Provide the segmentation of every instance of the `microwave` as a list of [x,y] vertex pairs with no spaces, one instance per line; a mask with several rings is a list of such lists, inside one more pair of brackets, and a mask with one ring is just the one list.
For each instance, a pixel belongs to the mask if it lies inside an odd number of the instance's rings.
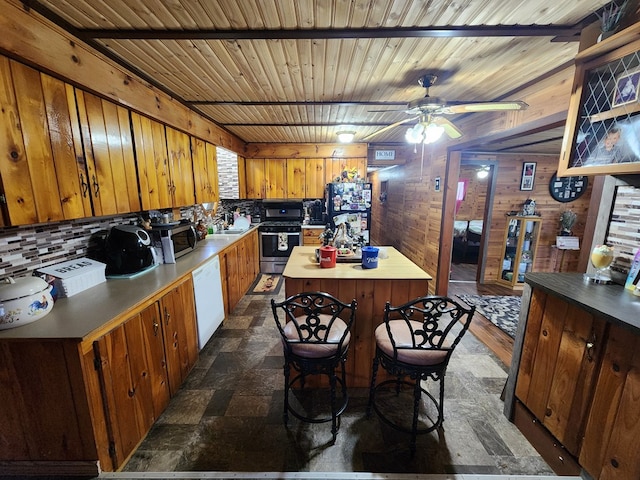
[[181,223],[176,225],[164,225],[154,226],[152,232],[152,238],[153,244],[159,259],[161,258],[164,263],[175,263],[176,259],[189,253],[195,249],[197,242],[197,234],[194,225],[190,223],[185,224]]

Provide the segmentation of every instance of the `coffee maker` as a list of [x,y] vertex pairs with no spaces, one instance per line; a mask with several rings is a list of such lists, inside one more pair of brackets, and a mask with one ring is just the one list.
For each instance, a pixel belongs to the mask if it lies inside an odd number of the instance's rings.
[[322,200],[317,199],[310,205],[310,225],[323,225],[326,223],[325,219],[325,215],[323,211],[324,210]]

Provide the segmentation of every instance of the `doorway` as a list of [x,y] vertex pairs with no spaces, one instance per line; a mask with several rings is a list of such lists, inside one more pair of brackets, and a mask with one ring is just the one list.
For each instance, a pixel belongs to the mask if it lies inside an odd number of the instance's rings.
[[482,257],[484,233],[486,227],[488,229],[487,220],[488,205],[490,201],[491,184],[495,166],[493,161],[471,160],[462,158],[460,166],[456,199],[450,274],[450,282],[477,282],[481,280],[482,270]]

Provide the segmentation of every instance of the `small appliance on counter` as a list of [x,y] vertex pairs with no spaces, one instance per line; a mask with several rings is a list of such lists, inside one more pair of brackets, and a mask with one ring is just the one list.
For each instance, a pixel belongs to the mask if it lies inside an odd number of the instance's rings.
[[310,205],[310,218],[309,225],[326,225],[326,217],[324,213],[324,206],[322,200],[317,199]]
[[120,225],[111,228],[105,240],[105,247],[104,258],[106,265],[106,276],[115,275],[132,274],[140,272],[150,267],[155,266],[155,256],[154,251],[151,245],[151,239],[149,235],[143,228],[132,225]]
[[154,225],[151,232],[151,242],[158,259],[158,263],[175,263],[176,259],[194,250],[197,244],[198,236],[194,223],[186,222],[179,222],[172,224],[166,224]]

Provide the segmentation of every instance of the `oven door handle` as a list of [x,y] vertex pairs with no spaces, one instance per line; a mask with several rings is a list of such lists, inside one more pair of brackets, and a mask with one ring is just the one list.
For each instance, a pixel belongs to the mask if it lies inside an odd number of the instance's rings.
[[273,232],[275,233],[267,232],[260,232],[261,235],[266,236],[278,236],[282,234],[283,233],[287,235],[288,236],[299,236],[301,232]]

